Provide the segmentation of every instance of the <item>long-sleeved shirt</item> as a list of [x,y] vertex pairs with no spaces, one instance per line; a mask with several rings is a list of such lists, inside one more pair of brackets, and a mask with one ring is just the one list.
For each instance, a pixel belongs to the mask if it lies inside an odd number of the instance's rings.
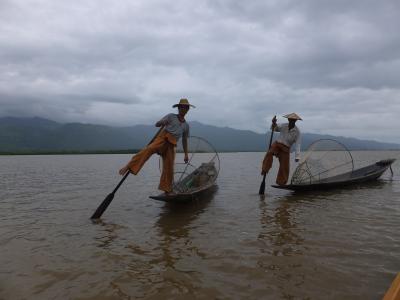
[[164,117],[159,121],[161,124],[165,126],[165,130],[170,133],[175,137],[177,142],[179,140],[181,136],[188,137],[189,135],[189,126],[187,122],[186,121],[182,122],[179,120],[178,115],[171,113]]
[[300,159],[301,139],[301,134],[299,128],[296,126],[289,130],[289,123],[285,123],[283,124],[277,124],[274,130],[275,131],[280,133],[279,138],[278,136],[277,142],[281,143],[289,147],[290,148],[294,143],[296,144],[295,151],[295,157],[296,159]]

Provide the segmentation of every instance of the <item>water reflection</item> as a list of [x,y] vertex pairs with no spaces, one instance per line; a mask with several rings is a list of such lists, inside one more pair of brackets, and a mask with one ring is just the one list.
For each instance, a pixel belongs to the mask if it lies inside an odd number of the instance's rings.
[[[299,198],[298,195],[290,194],[278,199],[278,207],[273,207],[273,204],[269,204],[267,199],[264,197],[260,197],[259,205],[260,213],[260,224],[261,230],[258,236],[258,240],[266,242],[269,246],[273,245],[271,254],[275,256],[289,256],[295,254],[302,254],[298,246],[302,244],[304,240],[299,234],[301,230],[296,222],[295,207]],[[261,252],[265,252],[265,248],[262,248]]]
[[260,197],[259,205],[260,217],[260,231],[258,235],[258,241],[260,254],[257,260],[258,267],[266,273],[273,276],[269,279],[269,284],[273,287],[278,287],[281,299],[293,299],[302,294],[301,288],[304,284],[305,271],[303,265],[305,259],[304,252],[306,248],[304,244],[305,240],[301,233],[305,230],[297,220],[298,214],[297,207],[302,204],[302,198],[293,193],[273,200],[264,197]]
[[111,223],[106,223],[100,219],[95,221],[95,223],[102,226],[101,230],[104,234],[98,237],[95,237],[95,240],[99,243],[96,245],[100,248],[104,248],[105,249],[109,248],[118,237],[117,230],[121,229],[126,227],[117,224]]
[[197,253],[198,249],[193,245],[189,235],[192,228],[192,223],[205,211],[208,204],[212,201],[217,190],[217,185],[212,188],[192,201],[185,203],[176,203],[166,202],[163,208],[156,223],[160,240],[160,244],[159,246],[162,253],[162,260],[165,264],[166,267],[174,268],[177,261],[181,258],[181,254],[188,250]]

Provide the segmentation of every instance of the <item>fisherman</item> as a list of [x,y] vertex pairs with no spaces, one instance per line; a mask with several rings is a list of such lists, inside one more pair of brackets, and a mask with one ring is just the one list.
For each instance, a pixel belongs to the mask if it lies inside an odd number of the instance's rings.
[[276,182],[279,185],[284,185],[287,183],[289,175],[290,147],[295,143],[296,144],[295,151],[295,161],[298,162],[300,158],[301,134],[299,128],[295,124],[297,120],[302,120],[296,113],[293,113],[282,116],[288,119],[289,123],[279,124],[276,123],[277,120],[275,116],[272,120],[271,130],[273,130],[280,133],[280,135],[276,141],[272,144],[270,148],[267,152],[264,158],[262,165],[262,170],[261,174],[263,175],[267,174],[272,166],[273,156],[276,156],[279,160],[279,170],[277,175]]
[[178,114],[169,113],[154,125],[157,127],[163,126],[164,128],[150,144],[135,155],[132,158],[124,167],[119,170],[119,175],[124,175],[129,171],[135,175],[137,175],[140,170],[148,159],[155,153],[161,155],[163,162],[162,172],[159,186],[158,188],[168,194],[172,192],[173,176],[173,169],[175,157],[175,148],[180,137],[182,137],[182,144],[184,152],[184,162],[189,163],[187,141],[189,134],[189,126],[185,119],[185,116],[191,107],[196,107],[189,103],[188,99],[182,98],[179,103],[172,106],[173,108],[178,107]]

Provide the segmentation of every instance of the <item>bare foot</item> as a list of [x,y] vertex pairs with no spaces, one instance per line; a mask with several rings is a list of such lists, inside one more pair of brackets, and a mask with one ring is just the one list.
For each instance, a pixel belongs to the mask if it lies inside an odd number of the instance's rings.
[[125,166],[119,170],[119,173],[120,175],[124,175],[128,172],[129,168],[128,166]]

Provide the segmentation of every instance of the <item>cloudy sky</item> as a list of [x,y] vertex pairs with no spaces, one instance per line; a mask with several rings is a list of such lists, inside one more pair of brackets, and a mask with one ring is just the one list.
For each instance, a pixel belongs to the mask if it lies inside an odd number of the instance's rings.
[[303,132],[322,133],[400,143],[399,125],[400,109],[400,0],[257,0],[251,1],[203,0],[125,0],[112,1],[106,0],[0,0],[0,116],[39,116],[63,122],[78,122],[104,124],[118,126],[153,123],[166,113],[175,111],[170,106],[185,96],[198,107],[189,112],[188,119],[209,124],[264,132],[274,113],[283,122],[282,114],[297,112],[305,120],[299,124]]

